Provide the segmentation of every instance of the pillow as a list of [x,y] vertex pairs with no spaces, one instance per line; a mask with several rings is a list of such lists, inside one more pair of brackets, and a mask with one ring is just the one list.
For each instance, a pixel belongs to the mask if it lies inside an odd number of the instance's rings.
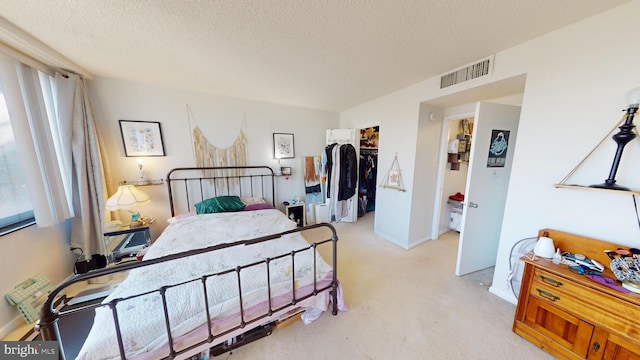
[[245,205],[238,196],[220,196],[207,199],[195,204],[196,212],[198,214],[202,214],[224,212],[230,212],[239,211],[244,209]]
[[260,197],[244,197],[240,199],[242,200],[242,202],[247,205],[259,204],[263,204],[267,202],[262,198]]
[[257,203],[259,204],[254,204],[248,205],[242,210],[247,211],[258,210],[269,209],[275,209],[275,207],[270,204],[264,203]]
[[210,198],[195,204],[196,213],[199,214],[215,213],[220,212],[218,209],[214,200],[216,198]]
[[239,211],[244,209],[246,205],[241,200],[238,196],[219,196],[215,198],[218,208],[225,212],[232,212]]

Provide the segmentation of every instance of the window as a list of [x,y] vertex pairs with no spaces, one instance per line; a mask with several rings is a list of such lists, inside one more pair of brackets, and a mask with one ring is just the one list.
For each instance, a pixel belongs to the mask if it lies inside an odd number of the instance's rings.
[[0,83],[0,235],[34,223],[34,216],[24,174],[19,160],[17,154],[17,149],[13,129],[12,129],[4,95],[5,94]]
[[[34,222],[41,228],[56,225],[74,216],[71,200],[71,147],[66,153],[59,145],[71,145],[71,133],[58,132],[57,105],[55,100],[57,96],[54,75],[50,74],[0,54],[0,95],[2,99],[0,106],[0,139],[2,139],[0,150],[0,235],[19,229]],[[68,91],[71,85],[62,88]]]

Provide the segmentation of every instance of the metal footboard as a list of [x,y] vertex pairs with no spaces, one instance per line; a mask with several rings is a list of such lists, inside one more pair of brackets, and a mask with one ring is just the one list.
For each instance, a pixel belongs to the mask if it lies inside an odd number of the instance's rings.
[[[157,292],[161,295],[166,330],[168,338],[169,355],[165,359],[183,358],[198,353],[201,349],[209,347],[227,340],[233,332],[243,329],[249,329],[259,326],[269,320],[271,316],[284,310],[295,308],[299,302],[329,290],[332,302],[332,314],[337,316],[338,308],[337,250],[337,234],[333,225],[322,223],[299,228],[273,235],[221,244],[200,249],[191,250],[158,258],[135,262],[130,262],[85,273],[76,275],[54,289],[49,295],[43,305],[39,322],[37,326],[45,341],[58,341],[60,360],[65,358],[62,339],[60,337],[59,319],[82,311],[92,311],[97,308],[107,306],[112,312],[121,359],[126,359],[119,320],[116,304],[131,298]],[[69,287],[74,284],[103,276],[126,272],[130,270],[233,247],[246,246],[278,239],[286,235],[318,228],[327,228],[331,234],[327,239],[311,243],[307,248],[293,249],[288,253],[247,264],[241,264],[217,273],[205,274],[193,279],[177,284],[170,284],[144,294],[139,294],[126,298],[117,298],[105,304],[90,304],[67,310],[54,310],[54,300]],[[274,306],[272,299],[269,263],[275,260],[289,258],[294,269],[296,255],[308,251],[313,252],[314,260],[318,251],[318,247],[324,245],[331,246],[332,268],[333,272],[331,282],[325,286],[317,286],[317,265],[315,260],[313,265],[314,274],[313,291],[306,295],[298,297],[295,290],[292,293],[290,301],[280,306]],[[175,349],[172,337],[166,293],[169,289],[198,282],[202,287],[203,301],[205,305],[208,333],[207,338],[179,350]],[[210,325],[212,320],[207,297],[207,279],[236,273],[240,312],[240,323],[232,328],[219,333],[214,333]],[[268,308],[267,313],[248,319],[243,306],[242,272],[248,268],[265,265],[268,291]],[[292,289],[296,288],[295,283],[295,271],[292,271]]]

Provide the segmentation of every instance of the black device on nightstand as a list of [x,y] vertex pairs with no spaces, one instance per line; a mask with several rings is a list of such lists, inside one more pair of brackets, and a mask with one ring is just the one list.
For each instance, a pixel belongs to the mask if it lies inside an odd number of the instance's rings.
[[124,227],[120,229],[106,232],[103,234],[106,248],[111,262],[118,262],[125,258],[134,256],[142,249],[152,244],[150,229],[155,223],[155,221],[153,221],[147,225],[136,227]]

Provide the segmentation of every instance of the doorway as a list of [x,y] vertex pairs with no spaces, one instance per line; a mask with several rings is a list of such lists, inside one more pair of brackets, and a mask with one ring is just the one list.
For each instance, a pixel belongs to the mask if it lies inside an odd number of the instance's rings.
[[[345,129],[326,129],[326,145],[336,144],[340,145],[345,144],[353,145],[356,151],[357,165],[357,184],[356,193],[347,201],[347,215],[338,221],[343,222],[355,222],[361,217],[368,215],[369,219],[375,217],[376,196],[378,169],[378,152],[380,136],[380,123],[353,128]],[[334,221],[329,215],[329,209],[330,203],[325,195],[323,204],[317,204],[315,211],[316,222],[320,219],[327,222]],[[326,182],[323,186],[326,192]]]
[[440,219],[438,225],[438,236],[450,231],[460,233],[462,220],[464,196],[467,181],[471,144],[472,138],[471,134],[474,121],[474,113],[467,113],[445,118],[443,122],[441,137],[441,143],[446,146],[446,161],[443,165],[443,177],[441,189]]
[[[459,228],[453,229],[460,234],[455,274],[460,276],[495,266],[497,252],[508,186],[519,119],[520,107],[495,103],[479,102],[475,107],[473,124],[468,120],[469,114],[462,116],[450,116],[443,125],[440,152],[445,154],[448,161],[439,167],[439,198],[448,205],[448,211],[439,211],[440,216],[437,225],[442,223],[442,216],[452,216],[448,221],[460,220]],[[449,194],[444,193],[444,185],[445,173],[450,170],[454,164],[456,168],[464,167],[460,163],[460,152],[470,151],[465,187],[463,197],[450,201]],[[457,130],[456,138],[466,142],[467,147],[461,146],[452,150],[449,127],[451,121],[457,121],[460,127],[468,126],[473,129],[469,138],[466,131]],[[493,154],[498,145],[503,145],[502,151]],[[452,163],[452,157],[451,153],[455,154],[459,163]],[[458,214],[451,208],[455,205],[459,208]]]
[[379,126],[377,125],[359,129],[360,136],[359,141],[358,190],[358,217],[361,217],[368,213],[375,211],[375,205],[377,184],[378,162]]
[[[445,123],[449,121],[471,116],[474,116],[474,132],[478,130],[475,102],[480,101],[490,101],[494,103],[521,106],[523,102],[526,80],[526,74],[521,74],[478,86],[468,88],[446,95],[428,100],[421,104],[421,112],[432,113],[437,116],[429,120],[435,121],[439,119]],[[447,159],[446,142],[441,136],[436,168],[436,177],[434,190],[431,227],[430,228],[430,239],[438,239],[441,219],[447,217],[447,213],[442,210],[442,206],[448,196],[444,196],[443,189],[444,173]],[[484,156],[486,162],[489,144],[484,144],[480,151],[480,156]],[[501,210],[493,210],[502,218],[504,211],[504,203]],[[488,251],[493,252],[493,265],[497,254],[497,249]],[[499,241],[500,229],[495,240],[496,246]],[[456,267],[456,274],[460,276],[459,263]],[[513,157],[513,150],[511,146],[508,151]],[[460,227],[463,232],[458,235],[464,236],[464,227]],[[465,202],[474,200],[465,197]],[[472,133],[472,139],[476,140],[476,135]],[[470,179],[469,183],[473,184],[474,180]],[[465,195],[467,191],[465,186]],[[504,176],[499,176],[504,179]]]

